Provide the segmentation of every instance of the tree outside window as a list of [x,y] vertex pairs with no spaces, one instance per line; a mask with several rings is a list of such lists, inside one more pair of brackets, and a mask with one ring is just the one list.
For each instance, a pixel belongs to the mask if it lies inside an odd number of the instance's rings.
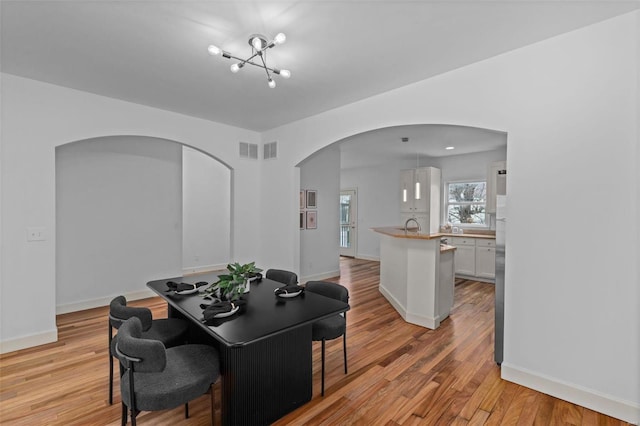
[[457,182],[448,184],[447,215],[447,221],[452,224],[469,225],[484,225],[486,217],[486,181],[477,181],[475,182]]

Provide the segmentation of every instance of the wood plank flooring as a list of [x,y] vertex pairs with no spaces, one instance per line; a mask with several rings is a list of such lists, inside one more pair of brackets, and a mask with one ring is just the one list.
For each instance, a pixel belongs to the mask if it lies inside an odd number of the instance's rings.
[[[378,291],[379,263],[345,258],[341,262],[341,277],[333,279],[349,288],[351,309],[348,315],[348,374],[344,375],[341,338],[327,343],[325,398],[320,396],[320,344],[314,341],[314,397],[309,403],[279,420],[275,425],[609,425],[627,424],[607,416],[500,379],[499,367],[493,362],[493,285],[471,281],[457,282],[453,312],[437,331],[405,323]],[[116,378],[113,406],[108,404],[107,307],[57,316],[59,342],[6,354],[0,356],[0,425],[117,425],[120,421],[119,383]],[[205,395],[190,404],[190,418],[185,420],[183,408],[163,412],[143,413],[138,417],[139,425],[210,425],[210,398]],[[132,302],[132,306],[151,306],[155,318],[166,316],[166,306],[160,298]],[[221,418],[218,405],[215,416]],[[217,386],[216,399],[221,400]]]

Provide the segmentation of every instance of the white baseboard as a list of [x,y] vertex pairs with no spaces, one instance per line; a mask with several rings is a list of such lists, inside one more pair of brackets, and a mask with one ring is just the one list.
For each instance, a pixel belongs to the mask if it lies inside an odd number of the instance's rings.
[[[56,315],[105,306],[107,306],[116,295],[109,296],[62,305],[56,306]],[[123,294],[127,300],[137,300],[146,298],[155,297],[155,293],[148,289],[144,289],[142,290]]]
[[461,274],[455,274],[455,278],[458,279],[458,278],[472,281],[476,281],[488,283],[495,284],[495,279],[486,278],[467,275]]
[[385,288],[380,284],[379,289],[380,292],[401,316],[406,322],[431,329],[436,329],[440,324],[440,318],[432,318],[414,314],[407,311],[405,307]]
[[0,341],[0,353],[2,354],[32,347],[55,342],[58,340],[57,329],[44,332],[25,336],[9,340]]
[[[57,330],[48,331],[32,335],[24,336],[10,340],[0,341],[0,353],[5,353],[49,343],[56,342],[58,337]],[[78,311],[100,307],[107,306],[116,295],[104,297],[61,305],[56,306],[56,315],[64,314]],[[128,301],[143,299],[157,296],[154,292],[149,289],[142,290],[123,294]]]
[[373,261],[377,261],[378,262],[380,261],[380,257],[378,256],[360,255],[356,255],[355,258],[358,259]]
[[300,283],[304,283],[308,281],[318,281],[336,277],[340,276],[340,271],[338,270],[334,270],[336,271],[331,271],[322,273],[309,276],[302,277],[299,279]]
[[501,364],[501,378],[538,391],[590,409],[633,424],[638,425],[640,421],[640,404],[629,401],[621,400],[618,398],[572,384],[563,382],[556,379],[527,370],[510,365],[506,362]]
[[413,314],[409,312],[406,312],[405,316],[405,321],[413,324],[417,325],[433,330],[439,327],[440,323],[440,320],[436,318],[432,318],[419,315]]
[[211,265],[196,266],[184,267],[182,271],[184,276],[190,275],[210,272],[224,270],[226,270],[227,264],[226,262],[225,264]]
[[379,284],[379,290],[380,292],[394,308],[402,317],[404,319],[406,315],[406,311],[404,306],[383,286]]

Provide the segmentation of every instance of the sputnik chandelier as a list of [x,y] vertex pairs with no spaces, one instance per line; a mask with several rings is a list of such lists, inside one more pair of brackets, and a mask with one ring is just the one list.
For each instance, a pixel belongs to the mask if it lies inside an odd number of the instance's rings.
[[[268,67],[266,63],[267,50],[277,45],[285,42],[286,38],[285,34],[279,32],[271,42],[264,36],[260,34],[254,34],[249,37],[248,43],[252,49],[252,54],[246,59],[239,58],[229,53],[214,45],[208,45],[208,51],[210,55],[222,55],[223,58],[239,60],[239,62],[232,64],[230,68],[233,73],[236,73],[247,64],[262,68],[266,71],[269,88],[275,88],[276,84],[271,75],[276,73],[284,78],[289,78],[291,74],[289,70]],[[261,62],[254,62],[254,58],[259,58]]]

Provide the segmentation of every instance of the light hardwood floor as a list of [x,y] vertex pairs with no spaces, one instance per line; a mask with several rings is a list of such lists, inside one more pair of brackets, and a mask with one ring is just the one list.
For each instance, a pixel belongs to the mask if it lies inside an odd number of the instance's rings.
[[[525,425],[621,425],[625,423],[587,409],[500,379],[499,367],[493,362],[493,285],[463,280],[456,285],[454,309],[438,330],[430,330],[404,322],[378,291],[379,263],[345,258],[341,260],[341,277],[333,279],[349,288],[351,309],[348,315],[348,376],[343,373],[341,338],[327,344],[327,371],[325,397],[320,397],[320,343],[314,343],[314,395],[312,401],[278,421],[275,425],[491,425],[502,424]],[[120,421],[120,400],[117,380],[113,406],[108,404],[107,307],[57,316],[59,342],[0,356],[0,425],[117,425]],[[168,411],[140,414],[139,425],[210,425],[210,399],[205,395],[190,404],[190,418],[185,421],[182,407]],[[131,303],[137,306],[151,306],[155,319],[166,315],[166,306],[158,297]]]

